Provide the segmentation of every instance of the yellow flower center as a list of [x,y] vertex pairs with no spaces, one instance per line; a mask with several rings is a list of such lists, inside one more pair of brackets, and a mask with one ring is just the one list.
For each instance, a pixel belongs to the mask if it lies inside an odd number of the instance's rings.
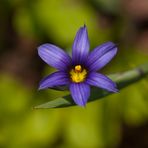
[[87,73],[86,69],[84,69],[80,66],[82,65],[77,65],[74,67],[75,68],[71,70],[70,73],[70,77],[72,81],[76,83],[83,82],[85,80]]

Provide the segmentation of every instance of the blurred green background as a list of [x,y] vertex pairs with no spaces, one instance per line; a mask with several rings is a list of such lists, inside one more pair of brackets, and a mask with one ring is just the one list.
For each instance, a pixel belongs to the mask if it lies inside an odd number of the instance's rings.
[[44,63],[37,54],[37,48],[39,45],[47,42],[56,44],[70,53],[73,40],[78,29],[85,23],[88,29],[89,36],[92,49],[98,45],[107,41],[114,41],[119,47],[117,56],[100,72],[106,74],[125,71],[135,67],[148,61],[148,1],[146,0],[90,0],[0,0],[0,147],[3,148],[148,148],[148,142],[148,79],[143,80],[124,89],[117,94],[105,98],[99,101],[95,101],[87,104],[86,108],[82,108],[77,106],[68,108],[43,110],[32,110],[33,106],[52,100],[59,96],[64,95],[69,92],[61,92],[53,90],[49,90],[37,91],[38,85],[41,78],[55,70]]

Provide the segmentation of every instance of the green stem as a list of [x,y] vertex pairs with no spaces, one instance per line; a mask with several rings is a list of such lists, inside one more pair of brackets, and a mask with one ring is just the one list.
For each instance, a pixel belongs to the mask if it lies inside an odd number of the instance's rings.
[[[148,63],[146,63],[134,69],[124,72],[113,74],[107,76],[110,77],[117,85],[117,87],[120,91],[123,88],[127,87],[128,85],[133,84],[138,81],[142,79],[146,76],[148,75]],[[36,109],[40,109],[55,108],[66,107],[76,105],[73,101],[70,94],[66,96],[62,97],[43,104],[39,105],[33,108]],[[111,94],[113,94],[109,92],[95,87],[93,87],[91,91],[91,95],[89,100],[88,101],[88,102],[100,99]]]

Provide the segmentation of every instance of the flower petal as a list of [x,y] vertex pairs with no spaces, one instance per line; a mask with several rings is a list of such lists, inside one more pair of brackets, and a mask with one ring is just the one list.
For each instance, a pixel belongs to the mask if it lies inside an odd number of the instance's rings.
[[101,73],[91,72],[89,75],[87,81],[86,79],[86,83],[88,83],[90,85],[102,88],[111,92],[118,92],[118,89],[116,87],[116,83],[115,83],[110,79],[104,75],[100,74]]
[[84,24],[84,27],[81,27],[78,31],[74,40],[73,46],[72,49],[72,59],[75,65],[76,64],[82,64],[86,59],[88,55],[89,51],[89,45],[90,47],[89,43],[88,34],[86,26]]
[[60,71],[56,71],[58,72],[53,73],[46,77],[42,79],[39,85],[39,90],[43,89],[50,88],[58,86],[66,85],[69,84],[69,80],[68,75],[67,73]]
[[95,48],[90,54],[87,61],[86,62],[87,67],[89,67],[89,70],[92,71],[96,71],[100,69],[106,65],[106,64],[110,62],[111,59],[115,56],[117,52],[117,48],[115,44],[111,42],[106,42],[108,43],[105,43]]
[[66,70],[71,64],[71,60],[70,56],[61,49],[58,47],[54,45],[50,44],[46,43],[48,44],[44,44],[38,47],[38,53],[42,60],[44,61],[51,66],[56,68],[62,71]]
[[90,95],[90,86],[88,84],[84,83],[72,83],[70,84],[70,88],[71,94],[73,99],[76,104],[81,106],[85,106],[86,103]]

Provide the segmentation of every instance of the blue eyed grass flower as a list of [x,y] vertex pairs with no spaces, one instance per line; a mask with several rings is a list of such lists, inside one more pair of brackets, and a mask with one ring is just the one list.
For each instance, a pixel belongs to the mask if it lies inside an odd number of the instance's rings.
[[85,106],[88,99],[89,99],[90,93],[90,86],[93,86],[101,88],[106,90],[110,92],[117,92],[118,90],[115,83],[110,79],[106,76],[102,74],[97,72],[99,70],[105,66],[106,64],[110,62],[112,58],[116,55],[117,51],[117,48],[115,44],[111,42],[108,42],[96,47],[94,50],[89,53],[90,44],[89,43],[88,34],[86,26],[85,25],[79,29],[74,40],[74,42],[72,48],[72,57],[70,57],[65,51],[60,48],[54,45],[48,43],[42,45],[38,47],[38,53],[42,60],[48,64],[49,65],[57,69],[57,71],[42,79],[39,85],[39,89],[44,89],[56,87],[61,86],[68,86],[69,89],[71,93],[73,99],[76,104],[80,106]]

